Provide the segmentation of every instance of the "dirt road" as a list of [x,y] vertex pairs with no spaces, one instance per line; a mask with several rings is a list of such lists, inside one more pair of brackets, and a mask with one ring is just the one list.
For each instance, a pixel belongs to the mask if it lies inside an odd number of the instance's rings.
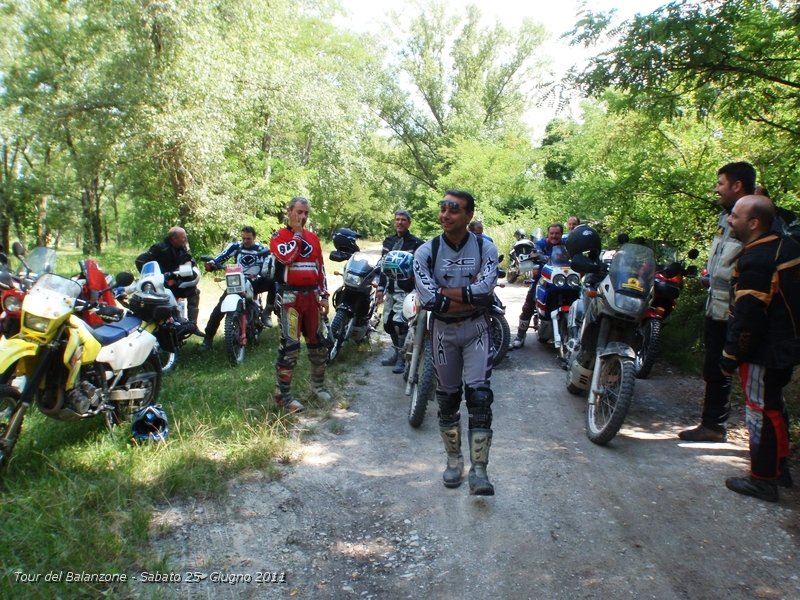
[[[637,382],[634,406],[621,433],[606,447],[595,446],[584,436],[584,400],[568,394],[553,350],[529,336],[527,346],[511,353],[493,374],[495,437],[488,471],[497,490],[495,497],[471,497],[466,486],[450,491],[440,484],[444,458],[433,404],[420,430],[408,427],[401,377],[379,365],[379,353],[370,354],[339,393],[351,401],[347,410],[335,410],[330,421],[303,420],[309,434],[302,443],[302,460],[286,468],[282,481],[268,481],[257,476],[232,482],[227,497],[214,502],[160,508],[152,552],[166,553],[182,583],[158,584],[163,598],[393,598],[699,599],[800,598],[800,492],[784,490],[777,506],[737,495],[725,489],[724,478],[747,470],[746,444],[741,433],[729,444],[689,444],[678,441],[676,433],[696,420],[702,381],[678,377],[658,367],[651,380]],[[526,288],[516,284],[501,291],[514,329]],[[199,572],[194,583],[186,572]]]

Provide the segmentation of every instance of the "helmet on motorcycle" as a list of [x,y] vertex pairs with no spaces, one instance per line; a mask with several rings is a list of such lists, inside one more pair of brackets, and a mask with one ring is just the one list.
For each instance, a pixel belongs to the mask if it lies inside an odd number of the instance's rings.
[[412,253],[400,250],[392,250],[383,257],[381,271],[388,277],[398,280],[408,280],[412,278],[413,274],[413,264],[414,258]]
[[518,241],[526,237],[526,233],[524,229],[523,228],[519,228],[514,232],[514,236],[517,241]]
[[349,253],[351,254],[360,251],[356,241],[361,235],[353,230],[346,228],[338,228],[333,235],[333,242],[336,249],[340,251]]
[[571,258],[583,253],[588,252],[591,259],[595,260],[599,255],[601,247],[601,240],[599,234],[593,229],[586,225],[580,225],[571,232],[567,238],[565,243],[568,253]]
[[402,313],[404,318],[409,321],[416,315],[418,307],[417,302],[417,295],[414,290],[406,295],[403,304]]
[[169,431],[167,415],[160,404],[146,406],[138,410],[133,413],[131,425],[134,438],[140,441],[160,441],[165,440],[168,435]]

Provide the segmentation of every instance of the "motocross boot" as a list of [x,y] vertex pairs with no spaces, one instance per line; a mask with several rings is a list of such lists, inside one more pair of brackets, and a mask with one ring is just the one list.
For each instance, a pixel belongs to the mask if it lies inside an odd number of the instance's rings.
[[492,429],[476,429],[470,429],[468,433],[472,466],[469,472],[468,480],[470,489],[470,494],[475,495],[494,495],[494,488],[488,478],[487,469],[489,454],[492,438]]
[[311,382],[312,390],[317,399],[328,404],[333,398],[330,393],[326,388],[324,384],[325,373],[327,364],[328,350],[324,345],[316,348],[308,348],[308,354],[311,365]]
[[511,349],[517,349],[523,347],[525,341],[527,329],[529,328],[530,324],[530,319],[524,320],[520,318],[517,335],[511,343]]
[[402,348],[396,349],[397,354],[397,358],[391,373],[399,374],[405,372],[405,353]]
[[452,488],[460,486],[463,481],[463,471],[464,467],[463,456],[461,450],[461,437],[460,424],[449,427],[440,427],[440,431],[441,435],[447,455],[447,465],[443,475],[443,482],[445,487]]

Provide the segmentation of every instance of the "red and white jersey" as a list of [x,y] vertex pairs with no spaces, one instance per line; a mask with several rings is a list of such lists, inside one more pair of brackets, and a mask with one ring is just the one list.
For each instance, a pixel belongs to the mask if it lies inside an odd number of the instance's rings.
[[274,233],[270,242],[270,248],[277,261],[283,266],[282,273],[278,272],[278,281],[289,286],[297,286],[306,287],[315,286],[319,288],[321,294],[327,295],[326,280],[321,246],[318,237],[313,233],[305,229],[299,233],[294,233],[289,227],[284,227]]

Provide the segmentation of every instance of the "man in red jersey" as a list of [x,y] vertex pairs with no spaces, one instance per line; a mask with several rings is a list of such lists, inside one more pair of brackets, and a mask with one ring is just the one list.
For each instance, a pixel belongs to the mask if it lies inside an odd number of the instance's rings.
[[278,284],[277,303],[281,306],[280,314],[281,334],[276,365],[277,387],[274,394],[275,404],[293,412],[301,412],[305,407],[291,395],[292,374],[299,355],[301,334],[305,337],[311,369],[311,381],[314,394],[322,401],[329,402],[332,397],[324,386],[328,349],[323,343],[323,326],[322,314],[327,314],[329,306],[322,252],[318,236],[305,228],[310,209],[309,201],[302,197],[294,197],[287,206],[287,226],[274,233],[270,242],[270,249],[276,260],[276,280]]

